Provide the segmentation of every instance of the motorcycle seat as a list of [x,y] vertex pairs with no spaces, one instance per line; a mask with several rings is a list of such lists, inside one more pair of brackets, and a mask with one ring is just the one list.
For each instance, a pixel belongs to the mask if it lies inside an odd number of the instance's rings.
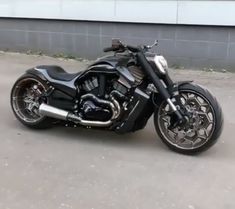
[[44,69],[46,70],[48,75],[53,79],[63,81],[70,81],[77,77],[77,76],[81,74],[81,72],[75,73],[69,73],[67,72],[62,68],[58,66],[47,66],[43,65],[45,66],[39,66],[36,68]]

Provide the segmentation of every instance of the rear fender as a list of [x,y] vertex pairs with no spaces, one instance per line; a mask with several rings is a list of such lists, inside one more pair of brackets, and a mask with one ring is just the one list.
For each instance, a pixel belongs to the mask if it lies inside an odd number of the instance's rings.
[[26,71],[27,74],[31,74],[37,77],[38,77],[43,80],[47,82],[48,81],[43,73],[38,71],[39,70],[35,70],[35,68],[32,68]]
[[70,81],[62,81],[56,80],[52,78],[48,75],[47,71],[48,70],[39,68],[35,67],[37,68],[33,68],[26,71],[26,73],[31,74],[38,77],[46,82],[51,86],[57,89],[58,90],[63,92],[68,95],[72,97],[75,97],[77,92],[76,90],[75,81],[77,79]]

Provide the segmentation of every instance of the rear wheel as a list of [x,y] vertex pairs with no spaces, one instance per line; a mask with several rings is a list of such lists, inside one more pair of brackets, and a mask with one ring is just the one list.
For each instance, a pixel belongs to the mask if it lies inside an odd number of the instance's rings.
[[179,100],[182,112],[187,117],[188,121],[185,125],[172,128],[172,120],[173,114],[169,106],[166,102],[162,102],[159,106],[155,113],[154,120],[156,130],[158,134],[161,138],[164,143],[171,149],[177,152],[188,154],[192,154],[204,151],[211,147],[217,140],[221,133],[223,125],[223,118],[222,111],[215,97],[208,91],[200,86],[193,84],[185,84],[179,87]]
[[[12,89],[11,94],[11,106],[14,113],[17,119],[23,124],[28,127],[38,129],[47,128],[51,126],[51,124],[52,120],[50,118],[43,116],[39,114],[39,107],[41,102],[41,97],[42,95],[47,89],[48,88],[44,81],[37,77],[32,75],[25,74],[16,81]],[[44,101],[42,102],[46,102],[48,101]]]

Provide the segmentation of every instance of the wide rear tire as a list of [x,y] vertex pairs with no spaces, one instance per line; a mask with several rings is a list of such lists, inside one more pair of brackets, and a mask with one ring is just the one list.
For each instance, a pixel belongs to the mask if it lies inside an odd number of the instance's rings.
[[[185,99],[185,104],[192,113],[192,125],[188,126],[192,129],[189,129],[180,137],[181,132],[185,132],[177,128],[174,130],[178,130],[178,133],[171,130],[166,127],[170,125],[170,117],[167,112],[167,105],[165,101],[163,101],[159,104],[159,108],[156,109],[154,117],[154,122],[156,130],[161,139],[170,149],[179,153],[188,154],[194,154],[205,151],[215,144],[221,134],[223,127],[223,116],[221,108],[215,97],[206,89],[196,84],[189,83],[179,86],[179,94],[182,95],[182,104]],[[187,140],[189,145],[185,145]],[[192,136],[188,136],[190,132]],[[194,127],[193,124],[197,124]],[[182,144],[179,143],[182,142]]]
[[29,108],[28,108],[30,104],[30,101],[37,102],[37,97],[40,97],[39,93],[34,95],[27,95],[31,92],[33,92],[33,88],[34,86],[38,88],[39,92],[47,91],[48,87],[47,85],[44,81],[37,77],[33,75],[29,74],[25,74],[19,78],[15,83],[11,91],[11,96],[10,100],[12,109],[14,114],[19,121],[24,125],[30,128],[37,129],[43,129],[48,128],[52,126],[52,119],[35,113],[36,110],[30,112]]

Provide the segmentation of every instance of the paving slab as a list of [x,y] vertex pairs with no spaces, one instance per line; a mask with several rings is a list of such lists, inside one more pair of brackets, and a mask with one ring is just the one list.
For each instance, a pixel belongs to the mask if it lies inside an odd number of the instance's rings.
[[174,153],[161,143],[155,132],[152,120],[148,124],[146,129],[131,134],[121,135],[105,131],[65,128],[60,127],[41,131],[30,130],[21,125],[14,117],[9,104],[10,90],[15,80],[27,69],[34,66],[44,64],[52,64],[61,65],[69,71],[74,72],[83,69],[89,63],[70,60],[57,59],[44,56],[38,56],[13,53],[0,53],[0,114],[1,118],[0,123],[0,209],[60,209],[64,208],[79,209],[220,209],[235,209],[235,203],[235,107],[235,74],[185,70],[171,70],[170,73],[175,80],[192,80],[207,87],[217,97],[223,108],[225,119],[225,124],[223,133],[217,144],[206,152],[196,156],[187,156]]

